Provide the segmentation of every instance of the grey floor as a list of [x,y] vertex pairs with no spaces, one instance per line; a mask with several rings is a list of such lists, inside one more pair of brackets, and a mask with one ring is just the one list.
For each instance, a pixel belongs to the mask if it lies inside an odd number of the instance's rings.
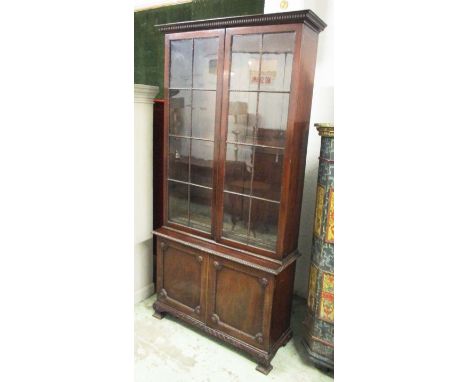
[[323,373],[308,362],[301,341],[302,327],[301,323],[305,315],[306,303],[304,299],[295,297],[293,303],[292,327],[294,334],[293,339],[284,347],[280,348],[271,363],[273,368],[267,377],[255,370],[256,364],[252,359],[228,345],[203,333],[176,319],[167,315],[161,321],[153,317],[152,303],[156,300],[154,295],[135,306],[135,382],[176,381],[220,381],[224,382],[233,381],[289,381],[328,382],[333,380],[332,375]]

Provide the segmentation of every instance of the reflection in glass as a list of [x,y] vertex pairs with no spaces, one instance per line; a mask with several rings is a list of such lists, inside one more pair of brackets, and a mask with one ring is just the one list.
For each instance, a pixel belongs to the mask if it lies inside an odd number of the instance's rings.
[[191,185],[190,188],[190,226],[197,229],[207,232],[211,232],[211,212],[212,194],[212,190],[204,188]]
[[263,92],[259,94],[258,116],[257,127],[257,144],[278,147],[284,147],[285,143],[287,125],[289,101],[289,94],[279,93],[273,93]]
[[[214,131],[215,126],[217,73],[219,37],[171,41],[170,62],[169,117],[168,200],[168,220],[172,222],[207,232],[211,232],[211,208],[213,180]],[[191,90],[195,88],[208,90]]]
[[280,33],[265,33],[263,36],[263,53],[293,53],[294,49],[295,37],[295,32],[282,32]]
[[172,181],[168,181],[169,202],[169,206],[168,215],[169,221],[180,224],[188,225],[188,185]]
[[230,92],[228,120],[228,133],[227,140],[230,142],[234,142],[253,143],[254,129],[256,123],[257,101],[257,93],[249,92]]
[[230,89],[235,90],[257,90],[259,81],[258,75],[259,71],[261,44],[261,34],[256,35],[239,35],[233,36],[232,44],[231,63]]
[[251,198],[224,192],[223,223],[223,236],[246,244],[248,243],[248,226],[250,202]]
[[252,184],[252,195],[255,196],[279,202],[281,197],[281,183],[283,164],[283,149],[263,147],[255,147],[254,176]]
[[170,134],[186,136],[190,136],[191,126],[191,90],[174,90],[170,89],[170,98],[169,105],[170,107],[169,124],[170,122],[169,131]]
[[252,198],[249,236],[251,240],[251,244],[260,247],[271,250],[275,250],[276,244],[278,225],[279,203],[269,202]]
[[216,110],[216,91],[195,91],[194,89],[193,94],[192,126],[192,136],[197,138],[214,139],[215,114]]
[[250,146],[231,144],[228,143],[226,150],[225,173],[225,183],[224,188],[227,190],[248,195],[250,194],[250,185],[252,176],[252,172],[254,152],[254,147]]
[[171,51],[170,74],[170,88],[188,88],[192,86],[192,57],[193,41],[189,39],[187,40],[175,40],[171,41]]
[[194,40],[193,75],[193,87],[197,88],[216,89],[217,77],[218,40],[218,37],[214,38],[208,38],[196,39]]
[[261,70],[262,74],[262,81],[260,85],[260,90],[265,91],[290,91],[293,58],[292,54],[277,54],[279,53],[271,54],[264,53],[262,56]]
[[170,180],[171,179],[183,181],[188,181],[189,173],[188,169],[189,163],[189,139],[183,138],[169,137],[169,170],[168,172]]
[[196,140],[192,139],[191,157],[190,182],[204,186],[212,187],[212,182],[213,154],[214,146],[213,142],[208,141]]
[[261,43],[262,34],[249,34],[247,35],[237,35],[233,36],[232,41],[232,45],[231,49],[233,53],[240,52],[260,52],[261,48]]
[[269,33],[263,35],[263,51],[261,67],[262,76],[260,86],[260,90],[265,90],[288,91],[290,90],[295,34],[294,32],[289,32],[287,33]]
[[278,225],[279,203],[270,202],[226,192],[224,193],[223,222],[223,227],[222,236],[238,242],[274,251],[276,246]]

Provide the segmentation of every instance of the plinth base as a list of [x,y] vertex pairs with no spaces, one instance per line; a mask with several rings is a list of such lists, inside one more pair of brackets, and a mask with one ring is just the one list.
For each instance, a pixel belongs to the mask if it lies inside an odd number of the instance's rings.
[[307,342],[303,339],[302,338],[302,343],[307,353],[307,355],[310,360],[316,367],[325,371],[333,371],[334,369],[334,362],[331,360],[323,356],[312,351],[309,346]]

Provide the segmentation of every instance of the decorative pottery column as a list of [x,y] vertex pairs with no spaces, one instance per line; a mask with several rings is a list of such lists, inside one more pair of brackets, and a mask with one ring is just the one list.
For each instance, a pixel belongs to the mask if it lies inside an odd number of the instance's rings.
[[313,244],[311,260],[307,309],[307,314],[304,324],[306,329],[303,343],[311,360],[318,366],[329,369],[334,369],[334,128],[333,124],[315,124],[321,139],[321,147],[319,161],[319,167],[316,198],[315,217],[313,231]]

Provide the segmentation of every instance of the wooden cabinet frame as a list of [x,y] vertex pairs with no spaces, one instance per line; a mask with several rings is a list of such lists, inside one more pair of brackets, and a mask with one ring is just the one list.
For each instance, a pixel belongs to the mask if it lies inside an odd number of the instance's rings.
[[[297,248],[308,134],[318,35],[327,25],[311,11],[292,12],[192,21],[158,26],[160,31],[165,32],[165,54],[163,180],[163,225],[153,232],[157,238],[157,300],[154,305],[155,317],[161,318],[168,313],[250,354],[258,363],[257,370],[267,374],[272,368],[270,362],[277,350],[291,338],[290,319],[295,268],[295,262],[299,255]],[[249,198],[248,225],[245,243],[223,236],[223,215],[226,171],[232,43],[234,35],[262,34],[262,46],[259,52],[258,83],[256,92],[258,102],[261,93],[288,93],[287,122],[274,120],[280,127],[262,127],[265,135],[281,129],[281,146],[257,144],[259,109],[257,101],[252,143],[242,142],[255,149],[255,157],[257,147],[282,150],[282,174],[275,179],[275,199],[262,199],[277,204],[276,244],[269,238],[271,245],[256,246],[255,228],[250,231],[253,200],[263,200],[251,190],[256,169],[252,169],[250,194],[238,194]],[[203,187],[192,180],[191,171],[193,141],[203,139],[194,135],[192,115],[194,92],[202,90],[216,91],[214,114],[214,129],[206,140],[213,143],[213,160],[209,166],[210,157],[199,157],[197,166],[203,169],[212,167],[212,187],[204,187],[211,190],[211,202],[203,195],[201,204],[206,210],[210,202],[211,230],[201,231],[190,226],[191,187]],[[171,41],[192,39],[190,69],[182,72],[180,83],[186,84],[190,77],[191,87],[173,86],[176,91],[190,91],[190,136],[179,135],[179,130],[172,130],[172,136],[181,142],[186,138],[190,147],[182,162],[175,162],[179,157],[176,150],[169,159]],[[261,65],[264,49],[263,44],[265,34],[295,32],[292,53],[290,87],[279,91],[263,89]],[[199,88],[194,87],[194,60],[196,40],[218,37],[216,71],[202,79],[210,84],[216,73],[216,89],[210,89],[197,79],[203,85]],[[181,166],[183,172],[172,172],[181,178],[170,180],[187,185],[187,198],[182,187],[177,198],[182,201],[182,219],[169,221],[169,160]],[[268,185],[269,173],[260,170],[262,186]],[[172,115],[173,121],[185,106],[181,101]],[[213,109],[209,107],[204,117],[212,125]],[[216,53],[215,46],[211,46],[207,57],[212,60]],[[286,50],[279,51],[285,58],[282,74],[286,72]],[[274,161],[264,159],[259,166],[266,166]],[[183,119],[180,132],[188,132]],[[232,211],[232,231],[235,224]],[[182,224],[185,215],[188,226]],[[205,226],[209,220],[206,213]]]

